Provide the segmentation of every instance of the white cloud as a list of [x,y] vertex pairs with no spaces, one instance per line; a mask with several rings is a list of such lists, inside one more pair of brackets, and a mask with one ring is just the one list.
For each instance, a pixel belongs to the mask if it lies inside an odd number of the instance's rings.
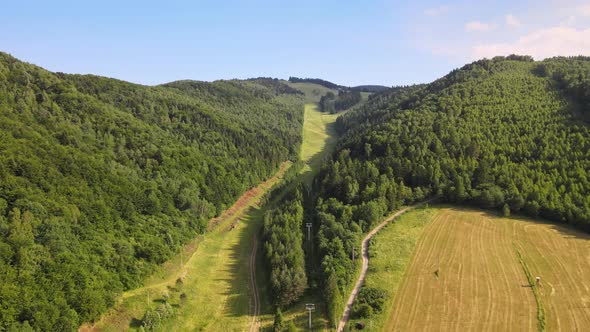
[[590,55],[590,28],[583,30],[579,30],[569,27],[552,27],[554,28],[541,29],[530,33],[521,37],[516,41],[509,43],[485,44],[476,46],[472,48],[472,56],[477,59],[485,57],[490,58],[497,55],[504,55],[515,54],[530,55],[537,59],[543,59],[549,57],[561,55],[563,56]]
[[449,11],[449,7],[445,5],[444,5],[437,7],[429,8],[424,11],[424,14],[428,16],[439,16],[445,14]]
[[523,24],[520,22],[521,21],[511,14],[509,14],[505,16],[505,21],[507,26],[515,28],[521,27]]
[[570,26],[574,25],[577,21],[577,18],[575,16],[571,15],[561,22],[560,23],[561,26]]
[[587,5],[582,5],[578,7],[576,11],[582,16],[587,17],[589,17],[590,15],[590,4],[585,4]]
[[477,21],[473,21],[465,24],[465,30],[470,32],[474,31],[478,31],[482,32],[494,30],[497,26],[494,24],[490,24]]

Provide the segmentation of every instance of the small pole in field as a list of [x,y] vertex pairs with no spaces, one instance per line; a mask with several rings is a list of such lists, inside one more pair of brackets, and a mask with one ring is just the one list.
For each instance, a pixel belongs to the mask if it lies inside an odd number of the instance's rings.
[[307,312],[308,310],[309,318],[309,328],[311,331],[312,325],[312,318],[311,314],[315,309],[315,304],[309,303],[305,305]]
[[537,276],[536,279],[536,285],[539,286],[541,281],[541,277],[539,276]]
[[306,223],[307,231],[307,240],[310,241],[310,232],[312,225],[312,223]]

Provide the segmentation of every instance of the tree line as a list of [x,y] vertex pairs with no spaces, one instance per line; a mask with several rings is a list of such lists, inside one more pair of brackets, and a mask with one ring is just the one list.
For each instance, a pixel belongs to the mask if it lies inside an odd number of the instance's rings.
[[325,87],[329,89],[337,90],[341,88],[346,88],[346,87],[318,78],[305,78],[293,77],[289,77],[288,81],[292,83],[311,83],[320,85]]
[[340,111],[345,110],[359,103],[362,99],[360,91],[356,90],[339,90],[337,95],[332,92],[328,92],[320,98],[319,105],[320,111],[332,114]]
[[289,192],[282,198],[277,207],[266,212],[264,218],[263,237],[266,262],[270,270],[270,282],[273,304],[280,309],[296,301],[303,293],[307,285],[303,247],[303,235],[302,231],[304,214],[302,202],[303,198],[300,190],[296,189]]

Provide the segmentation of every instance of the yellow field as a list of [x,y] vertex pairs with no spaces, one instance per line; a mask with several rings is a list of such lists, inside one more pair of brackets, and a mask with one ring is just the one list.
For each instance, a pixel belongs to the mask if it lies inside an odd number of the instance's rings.
[[[388,331],[536,331],[542,326],[548,331],[590,331],[590,289],[586,281],[590,275],[590,237],[583,233],[549,223],[537,222],[521,218],[502,218],[482,211],[454,208],[438,208],[412,212],[377,235],[374,251],[377,257],[371,260],[367,282],[369,286],[387,288],[392,303],[383,314],[374,317],[375,327]],[[399,244],[403,247],[399,255],[382,253],[380,249],[394,247]],[[541,285],[532,287],[536,276],[541,276]],[[410,240],[394,233],[409,234]]]

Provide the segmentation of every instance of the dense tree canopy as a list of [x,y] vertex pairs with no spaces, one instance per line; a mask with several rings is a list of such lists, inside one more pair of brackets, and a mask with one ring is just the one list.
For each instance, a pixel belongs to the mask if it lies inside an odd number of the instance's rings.
[[304,216],[302,202],[303,198],[299,190],[294,190],[281,200],[279,207],[266,212],[264,219],[264,245],[266,260],[270,270],[270,284],[275,305],[281,307],[291,304],[301,296],[307,284],[303,247],[302,225]]
[[94,76],[55,74],[0,53],[0,281],[0,330],[30,326],[39,331],[75,330],[81,322],[95,319],[109,307],[119,292],[137,286],[155,265],[166,260],[183,244],[204,230],[208,219],[218,214],[244,191],[271,175],[282,161],[297,158],[300,144],[304,102],[291,88],[279,82],[266,80],[202,82],[185,81],[150,87]]
[[358,85],[360,86],[356,86],[349,88],[352,90],[361,92],[376,93],[385,91],[389,89],[390,88],[385,86],[379,85]]
[[467,65],[430,84],[392,89],[375,95],[363,106],[338,118],[338,125],[342,135],[333,158],[325,164],[318,181],[320,194],[317,213],[320,230],[318,235],[328,306],[337,306],[331,285],[341,291],[350,281],[350,251],[362,232],[367,230],[386,213],[404,204],[438,194],[448,201],[494,209],[508,215],[511,211],[590,229],[590,129],[586,121],[590,106],[590,62],[588,58],[557,58],[535,63],[530,57],[512,56],[478,61]]
[[346,88],[346,87],[327,81],[322,79],[314,78],[307,78],[289,77],[288,81],[292,83],[311,83],[320,85],[325,87],[329,89],[332,89],[337,90],[341,88]]
[[329,92],[325,95],[321,97],[319,103],[320,111],[330,113],[335,113],[340,111],[345,110],[359,103],[362,99],[361,94],[359,90],[339,90],[337,95],[331,92]]

